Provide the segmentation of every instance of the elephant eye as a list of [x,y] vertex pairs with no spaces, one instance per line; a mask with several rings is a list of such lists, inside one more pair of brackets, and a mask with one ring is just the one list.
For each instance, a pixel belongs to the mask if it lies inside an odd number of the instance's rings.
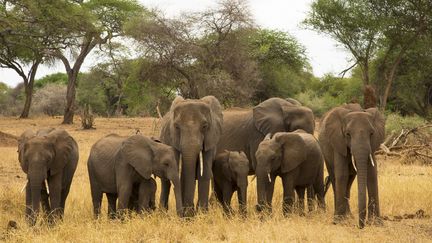
[[346,136],[349,137],[352,135],[348,132],[346,132]]
[[202,125],[202,129],[207,129],[208,127],[208,123],[206,122],[205,121]]
[[179,123],[174,123],[174,127],[177,129],[180,129],[179,125],[177,124]]

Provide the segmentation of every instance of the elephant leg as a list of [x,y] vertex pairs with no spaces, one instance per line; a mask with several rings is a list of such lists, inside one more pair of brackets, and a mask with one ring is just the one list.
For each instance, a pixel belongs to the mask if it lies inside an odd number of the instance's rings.
[[103,193],[100,188],[96,183],[92,181],[91,176],[90,178],[90,185],[92,200],[94,217],[97,218],[98,218],[101,212],[101,205],[102,201]]
[[350,204],[349,206],[350,195],[350,191],[354,180],[356,176],[355,174],[353,175],[350,174],[348,178],[348,181],[345,196],[345,202],[346,208],[345,215],[351,215]]
[[109,219],[114,219],[116,216],[117,208],[116,210],[117,194],[115,193],[106,193],[106,195],[108,202],[108,215]]
[[47,213],[48,213],[52,210],[51,209],[49,201],[49,196],[48,191],[46,186],[46,182],[45,181],[42,183],[41,198],[41,202],[43,210]]
[[150,187],[151,185],[150,192],[150,198],[149,207],[151,211],[154,211],[156,209],[155,198],[157,188],[156,181],[153,179],[151,179],[150,182]]
[[60,172],[48,178],[48,185],[50,192],[49,196],[51,205],[51,211],[48,218],[49,224],[54,223],[55,220],[59,215],[60,217],[62,212],[61,207],[61,203],[62,183],[62,173]]
[[346,196],[349,177],[348,163],[346,161],[345,157],[342,156],[335,152],[335,189],[336,199],[335,203],[336,207],[335,214],[335,221],[338,221],[346,215],[347,209],[346,211],[347,201]]
[[313,186],[309,186],[308,188],[307,186],[307,199],[308,211],[310,212],[314,210],[315,193],[316,193]]
[[368,220],[372,220],[376,217],[380,217],[379,197],[378,192],[378,186],[377,169],[377,165],[376,163],[373,167],[371,163],[368,163],[368,167],[367,184],[369,203],[368,201]]
[[208,200],[210,184],[210,180],[208,180],[204,178],[200,178],[198,181],[198,209],[205,211],[208,211]]
[[25,190],[26,190],[26,195],[25,199],[26,203],[25,215],[28,222],[31,222],[32,220],[32,213],[33,209],[32,208],[31,191],[31,187],[29,182],[27,182]]
[[171,182],[167,179],[162,179],[161,177],[161,186],[160,203],[160,207],[161,209],[168,210],[168,206],[169,194],[171,186]]
[[121,183],[117,186],[118,198],[118,205],[117,207],[122,219],[125,214],[128,208],[129,202],[132,192],[133,187],[131,182],[129,181],[123,181],[125,182]]
[[297,193],[298,197],[297,204],[296,206],[299,211],[300,216],[301,215],[304,215],[305,209],[304,201],[305,193],[305,187],[296,187],[295,189]]
[[216,184],[214,186],[214,190],[216,198],[220,203],[222,206],[223,204],[223,193],[221,188],[220,185]]
[[269,208],[270,212],[271,212],[272,208],[272,200],[274,191],[274,187],[275,183],[276,175],[271,174],[271,182],[269,182],[266,188],[267,188],[266,192],[266,196],[267,204]]
[[140,183],[139,188],[139,194],[138,192],[139,198],[139,204],[138,211],[143,211],[150,212],[151,210],[150,205],[152,190],[152,185],[150,180],[144,180]]
[[230,206],[233,193],[233,189],[231,183],[227,181],[226,181],[223,186],[223,206],[224,212],[228,215],[232,213],[231,206]]
[[292,176],[289,176],[287,172],[286,174],[282,175],[283,191],[283,200],[282,207],[284,216],[286,216],[292,212],[292,208],[295,200],[294,185],[293,181]]
[[317,200],[319,209],[325,210],[325,200],[324,183],[323,178],[321,177],[316,180],[313,186],[314,191],[314,195],[316,195]]

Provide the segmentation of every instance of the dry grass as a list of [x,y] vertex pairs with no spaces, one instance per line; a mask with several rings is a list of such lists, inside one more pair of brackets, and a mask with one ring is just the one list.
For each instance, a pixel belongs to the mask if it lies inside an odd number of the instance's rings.
[[[124,135],[132,135],[138,129],[145,135],[154,136],[158,134],[157,121],[153,118],[132,118],[104,119],[98,118],[96,122],[96,130],[80,130],[78,120],[71,126],[61,126],[74,136],[80,146],[80,159],[78,167],[67,202],[65,220],[52,228],[42,225],[31,228],[26,225],[24,218],[24,194],[20,192],[25,182],[25,174],[21,171],[17,158],[16,147],[0,147],[0,240],[23,242],[33,241],[40,242],[134,242],[138,241],[155,242],[193,242],[202,241],[257,242],[353,242],[390,242],[424,242],[432,240],[432,219],[406,219],[398,222],[385,220],[384,226],[369,226],[362,230],[357,229],[355,219],[349,221],[344,225],[332,225],[333,195],[331,189],[327,196],[327,212],[317,212],[308,214],[304,217],[293,215],[287,218],[281,216],[281,201],[282,191],[279,178],[275,192],[273,217],[261,221],[252,208],[256,204],[255,182],[251,183],[249,190],[248,206],[249,216],[244,220],[239,218],[227,219],[223,216],[221,208],[217,205],[212,206],[209,213],[200,215],[188,221],[175,217],[173,196],[171,196],[169,215],[160,212],[147,216],[135,216],[124,222],[102,219],[94,221],[92,217],[90,191],[86,167],[86,161],[91,145],[100,138],[109,133],[118,133]],[[432,167],[413,165],[402,165],[393,161],[379,161],[379,174],[381,207],[383,215],[401,215],[423,209],[429,215],[432,211]],[[37,129],[50,126],[58,126],[62,119],[38,118],[26,120],[18,120],[10,118],[0,118],[0,131],[18,136],[27,128]],[[356,186],[353,186],[351,205],[356,216]],[[18,222],[18,229],[7,231],[6,227],[10,219]],[[237,203],[233,200],[235,208]],[[102,206],[106,209],[106,203]]]

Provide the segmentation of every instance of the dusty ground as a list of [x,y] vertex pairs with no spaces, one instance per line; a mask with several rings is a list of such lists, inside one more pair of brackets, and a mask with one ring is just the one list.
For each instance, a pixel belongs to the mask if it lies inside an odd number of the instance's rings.
[[[26,120],[18,120],[14,118],[0,118],[0,132],[6,133],[14,136],[0,136],[0,240],[24,242],[30,241],[43,242],[107,242],[111,241],[122,242],[140,241],[151,242],[188,242],[207,241],[252,242],[369,242],[432,242],[432,218],[397,219],[405,214],[412,214],[421,209],[428,215],[432,214],[432,167],[413,165],[403,165],[396,161],[378,160],[380,197],[382,214],[396,220],[385,220],[383,226],[369,226],[362,230],[356,227],[356,217],[343,225],[332,225],[333,195],[331,189],[326,197],[327,203],[327,212],[308,213],[304,218],[296,215],[285,218],[281,216],[281,205],[282,189],[278,178],[274,201],[274,213],[272,217],[262,221],[254,212],[253,207],[256,202],[255,182],[250,184],[248,195],[248,204],[249,216],[245,220],[235,217],[231,219],[224,218],[220,207],[216,205],[212,206],[208,214],[198,216],[189,222],[178,218],[173,211],[174,202],[172,196],[170,203],[171,208],[167,215],[161,212],[148,216],[136,216],[126,222],[110,221],[105,219],[93,220],[89,185],[86,167],[86,161],[91,145],[100,138],[109,133],[118,133],[124,135],[133,135],[138,128],[144,135],[157,136],[159,130],[157,118],[132,118],[96,119],[96,129],[85,131],[80,129],[78,120],[72,126],[60,126],[61,118],[37,118]],[[80,159],[78,167],[67,202],[65,219],[55,227],[49,228],[43,224],[33,228],[27,227],[24,218],[24,194],[20,192],[25,183],[25,176],[19,166],[14,138],[28,128],[35,129],[51,126],[64,128],[77,140],[80,150]],[[351,205],[356,216],[356,186],[353,185]],[[16,221],[19,229],[7,230],[7,225],[10,220]],[[3,142],[2,137],[7,137],[9,141]],[[234,207],[238,206],[233,199]]]

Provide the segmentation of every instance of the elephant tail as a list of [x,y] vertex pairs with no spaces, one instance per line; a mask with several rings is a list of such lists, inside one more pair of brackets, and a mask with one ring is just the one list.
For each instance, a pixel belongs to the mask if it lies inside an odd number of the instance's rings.
[[330,187],[331,181],[332,183],[332,178],[329,177],[331,176],[327,176],[325,179],[324,184],[324,196],[325,196],[327,192]]

